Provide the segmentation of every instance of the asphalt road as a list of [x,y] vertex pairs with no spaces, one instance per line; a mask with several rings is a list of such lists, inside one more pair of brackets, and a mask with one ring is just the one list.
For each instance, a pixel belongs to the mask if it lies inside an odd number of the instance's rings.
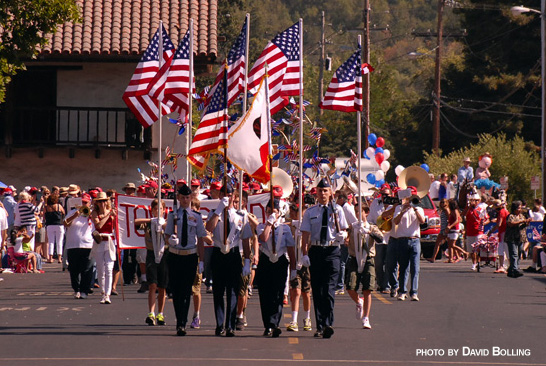
[[[203,292],[202,327],[198,330],[190,329],[186,337],[175,337],[174,312],[170,300],[166,307],[167,325],[151,327],[143,323],[147,313],[147,295],[137,293],[137,285],[124,287],[125,302],[120,296],[113,297],[113,305],[99,305],[99,294],[94,294],[84,301],[72,298],[68,272],[62,272],[59,264],[46,264],[45,274],[2,274],[0,285],[0,365],[24,366],[151,365],[155,364],[202,365],[285,365],[297,363],[305,365],[347,364],[392,365],[546,365],[546,350],[544,344],[546,312],[546,275],[534,274],[515,279],[493,273],[493,268],[483,268],[481,272],[471,272],[469,262],[453,264],[431,263],[421,261],[420,292],[421,302],[397,301],[386,295],[374,294],[371,318],[373,329],[365,331],[355,317],[354,304],[346,294],[336,298],[335,333],[331,339],[315,339],[312,332],[294,332],[284,331],[279,339],[263,338],[257,294],[251,297],[248,312],[249,327],[232,338],[214,336],[215,325],[212,304],[212,295]],[[284,323],[290,321],[290,307],[285,307]]]

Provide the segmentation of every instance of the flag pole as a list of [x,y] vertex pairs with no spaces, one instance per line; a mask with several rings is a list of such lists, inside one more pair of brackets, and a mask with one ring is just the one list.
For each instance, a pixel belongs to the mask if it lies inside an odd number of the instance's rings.
[[[299,136],[299,166],[298,181],[299,185],[298,194],[298,218],[300,226],[301,227],[303,212],[303,197],[304,193],[303,172],[303,154],[304,150],[303,129],[303,82],[303,20],[304,19],[300,18],[299,23],[299,45],[300,49],[299,52],[300,56],[299,65],[300,72],[299,77],[299,117],[300,121]],[[296,250],[296,261],[298,261],[298,250]]]
[[[162,91],[158,100],[158,108],[159,130],[159,138],[158,161],[158,191],[157,193],[158,197],[158,201],[161,202],[161,190],[162,182],[161,184],[162,176],[162,115],[162,104],[163,93]],[[162,65],[163,61],[163,24],[160,20],[159,29],[159,60],[158,70],[161,70]]]
[[[227,129],[227,110],[228,108],[227,103],[228,99],[227,76],[227,58],[224,67],[223,83],[224,91],[224,103],[225,109],[223,113],[223,123],[225,128]],[[227,197],[227,164],[228,148],[227,143],[224,146],[224,160],[223,164],[224,168],[223,184],[224,192],[224,197]],[[229,222],[229,214],[228,207],[225,207],[223,221],[224,221],[223,240],[224,245],[228,250],[227,235],[228,228]]]
[[[245,63],[244,86],[244,91],[242,105],[242,116],[246,115],[247,109],[247,100],[248,84],[247,86],[248,80],[248,65],[249,43],[250,14],[248,12],[245,17],[246,27],[245,50]],[[244,173],[241,169],[239,172],[239,210],[242,210],[243,185],[243,179]]]
[[[358,170],[357,174],[358,184],[357,188],[358,188],[358,218],[360,225],[362,222],[362,206],[361,199],[362,201],[361,188],[361,168],[362,146],[362,122],[361,111],[357,111],[357,134],[358,154],[358,158],[357,162]],[[361,46],[361,35],[358,35],[358,45]],[[359,72],[362,72],[360,64],[359,66]]]
[[[268,120],[267,126],[268,140],[268,149],[269,153],[268,155],[270,175],[270,182],[269,186],[270,190],[270,206],[272,214],[274,210],[274,203],[273,180],[273,171],[272,146],[271,125]],[[265,72],[264,76],[264,81],[266,106],[266,110],[268,113],[268,119],[269,121],[270,102],[269,97],[268,76],[268,65],[269,64],[265,63],[264,68]],[[271,242],[272,254],[276,254],[276,249],[275,228],[276,227],[272,226],[271,231]]]
[[[188,156],[190,147],[192,142],[192,109],[193,77],[193,61],[194,63],[193,54],[193,29],[194,31],[193,19],[190,19],[190,31],[189,54],[189,73],[188,112],[188,123],[186,127],[187,131],[187,137],[186,156]],[[186,164],[187,166],[186,171],[187,183],[190,183],[192,174],[191,173],[192,167],[190,163],[186,158]]]

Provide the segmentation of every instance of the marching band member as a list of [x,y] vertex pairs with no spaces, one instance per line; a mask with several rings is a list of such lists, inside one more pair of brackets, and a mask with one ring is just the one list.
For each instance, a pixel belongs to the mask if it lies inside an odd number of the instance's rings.
[[[347,262],[345,284],[349,295],[356,304],[356,313],[357,319],[361,320],[364,329],[371,329],[369,318],[372,298],[371,293],[376,288],[375,259],[376,250],[375,245],[383,241],[383,234],[377,226],[369,223],[366,219],[370,211],[369,206],[365,205],[362,208],[362,222],[356,222],[352,224],[351,233],[348,247],[349,257]],[[363,298],[360,298],[358,294],[359,287],[362,287]],[[360,234],[360,244],[358,240]]]
[[96,262],[98,279],[102,294],[101,304],[111,304],[110,298],[113,280],[113,269],[116,258],[116,249],[114,233],[116,211],[111,206],[111,201],[105,192],[100,192],[94,200],[94,208],[91,214],[91,218],[95,226],[96,231],[100,234],[100,243],[94,246],[93,252]]
[[269,202],[266,208],[266,214],[268,218],[266,223],[258,225],[257,231],[259,242],[259,248],[255,245],[254,252],[259,254],[258,264],[255,279],[258,285],[259,291],[260,306],[264,328],[264,336],[278,337],[283,332],[279,326],[282,315],[283,299],[288,270],[288,265],[290,260],[290,279],[293,280],[296,276],[296,266],[294,246],[294,240],[289,226],[280,222],[280,206],[278,198]]
[[179,188],[177,198],[180,205],[175,214],[169,213],[167,221],[167,226],[165,230],[165,238],[169,245],[169,251],[167,259],[170,286],[173,296],[173,303],[176,319],[176,329],[178,337],[187,335],[186,326],[192,291],[192,285],[194,281],[197,269],[202,273],[204,268],[203,261],[204,256],[203,239],[207,235],[200,212],[191,211],[191,190],[187,185],[183,185]]
[[[303,300],[303,309],[305,314],[304,319],[304,331],[311,331],[312,328],[310,316],[311,298],[311,284],[309,268],[301,265],[301,261],[296,265],[297,271],[296,278],[290,281],[290,295],[292,315],[292,320],[287,327],[287,331],[298,331],[298,313],[300,296]],[[290,216],[291,221],[290,225],[295,241],[297,257],[301,259],[301,238],[300,223],[298,219],[298,206],[294,202],[290,207]],[[302,208],[305,213],[305,204]]]
[[340,262],[340,247],[345,241],[347,237],[346,229],[348,228],[342,208],[331,201],[332,195],[330,185],[326,179],[322,179],[317,185],[316,190],[318,204],[306,210],[301,224],[302,238],[302,265],[310,267],[311,283],[317,328],[315,337],[330,338],[334,332],[333,326],[334,318],[335,288],[339,274]]
[[[163,313],[165,304],[167,283],[168,279],[164,232],[166,224],[164,218],[165,202],[161,200],[161,209],[157,198],[151,202],[151,208],[152,218],[135,219],[134,223],[136,228],[144,227],[146,251],[146,267],[147,279],[149,287],[148,300],[149,313],[145,320],[148,325],[166,325],[165,318]],[[156,318],[155,314],[155,309],[156,297],[158,305],[158,313]]]
[[[242,244],[241,233],[244,226],[248,221],[247,212],[235,209],[239,204],[239,194],[233,194],[233,188],[228,185],[221,190],[221,198],[217,207],[209,216],[206,226],[207,230],[213,233],[214,246],[211,260],[213,287],[213,294],[216,322],[215,335],[230,337],[235,336],[237,309],[237,298],[241,274],[250,275],[250,249],[247,240]],[[246,259],[243,268],[240,250],[241,245]],[[227,232],[223,233],[227,216]],[[226,296],[226,304],[224,304],[224,292]]]

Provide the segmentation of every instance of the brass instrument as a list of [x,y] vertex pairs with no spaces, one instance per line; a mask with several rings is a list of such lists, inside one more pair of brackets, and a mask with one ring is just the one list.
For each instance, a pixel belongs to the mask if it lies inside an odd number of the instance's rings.
[[423,168],[415,166],[410,166],[403,170],[400,174],[398,180],[398,185],[401,189],[405,189],[411,186],[415,187],[417,190],[417,195],[420,199],[427,195],[431,184],[429,176],[427,172]]
[[[282,198],[286,198],[290,196],[293,190],[293,183],[290,175],[283,170],[274,166],[271,173],[272,177],[271,178],[273,186],[277,185],[282,187],[283,193]],[[268,182],[266,190],[270,190],[270,183]]]
[[88,206],[82,205],[77,208],[81,216],[86,217],[90,216],[91,210]]
[[383,216],[381,214],[377,219],[377,225],[380,230],[384,232],[390,232],[392,229],[393,224],[392,221],[392,216],[388,218],[383,218]]

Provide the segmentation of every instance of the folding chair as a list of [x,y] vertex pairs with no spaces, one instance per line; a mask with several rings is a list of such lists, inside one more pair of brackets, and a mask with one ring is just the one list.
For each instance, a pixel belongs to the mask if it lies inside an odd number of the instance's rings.
[[18,259],[15,252],[13,247],[8,247],[8,263],[10,268],[16,273],[26,273],[28,272],[28,268],[29,260],[31,260],[27,258],[25,259]]

